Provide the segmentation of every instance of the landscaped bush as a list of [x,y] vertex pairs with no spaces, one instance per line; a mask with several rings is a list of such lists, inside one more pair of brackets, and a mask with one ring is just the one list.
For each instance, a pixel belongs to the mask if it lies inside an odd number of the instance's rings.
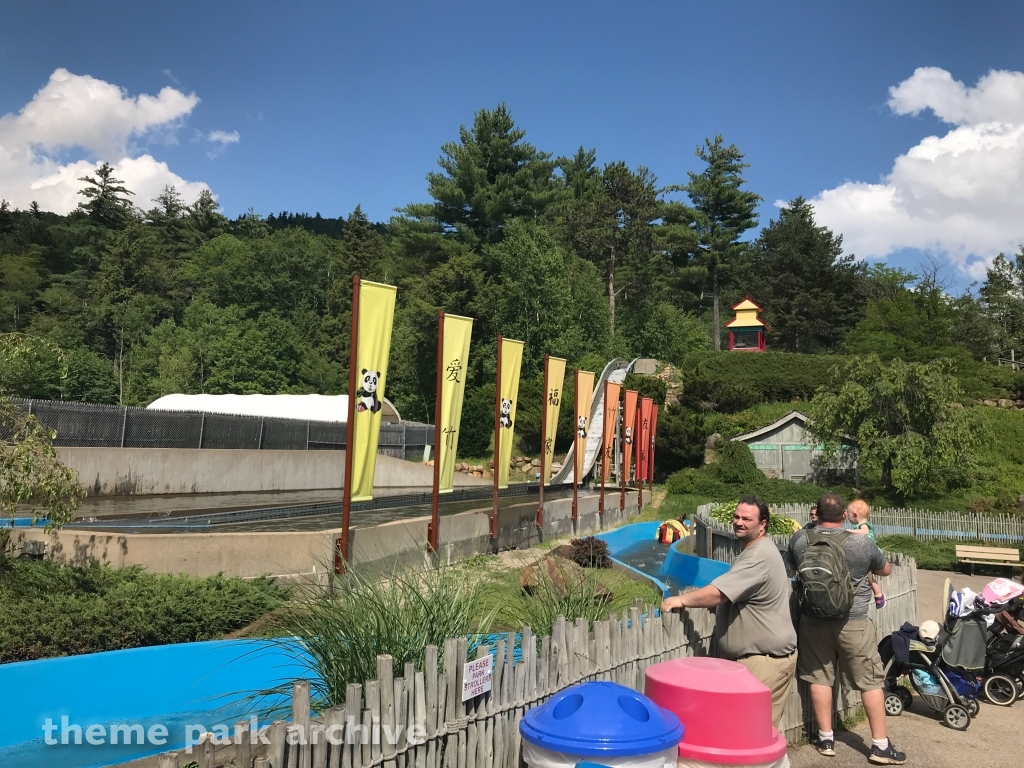
[[227,632],[243,627],[280,605],[285,593],[269,579],[246,580],[216,576],[207,578],[149,573],[138,566],[116,569],[105,566],[71,567],[48,561],[0,559],[0,663],[173,643],[217,639]]
[[[769,508],[769,521],[767,531],[768,535],[791,535],[794,531],[791,518],[786,517]],[[733,515],[739,501],[712,503],[710,514],[711,518],[731,528]]]
[[622,391],[630,390],[637,391],[640,398],[651,398],[654,404],[660,408],[664,405],[667,394],[667,384],[664,380],[650,376],[637,374],[628,374],[625,378],[622,387]]
[[[810,400],[818,387],[829,383],[832,368],[845,361],[842,357],[831,355],[811,355],[771,352],[752,354],[740,354],[728,352],[700,352],[688,356],[682,368],[684,372],[684,404],[695,410],[739,411],[760,402]],[[719,398],[719,402],[711,404],[709,399]]]
[[569,546],[570,550],[570,560],[585,568],[611,568],[611,562],[608,546],[606,542],[593,536],[571,539]]
[[[955,553],[956,545],[992,546],[992,543],[979,540],[944,540],[940,541],[919,539],[909,535],[892,535],[877,538],[879,547],[886,551],[899,552],[914,557],[919,568],[931,570],[958,570],[964,572],[969,571],[971,565],[958,562]],[[1006,567],[975,565],[976,571],[983,574],[987,573],[996,576],[1006,576]],[[1020,548],[1022,556],[1024,558],[1024,548]]]

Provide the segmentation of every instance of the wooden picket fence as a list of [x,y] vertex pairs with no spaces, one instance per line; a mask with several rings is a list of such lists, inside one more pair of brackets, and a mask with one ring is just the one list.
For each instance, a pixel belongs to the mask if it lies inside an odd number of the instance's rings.
[[[201,768],[229,765],[262,768],[514,768],[521,768],[519,724],[526,710],[541,703],[557,691],[582,681],[613,681],[642,692],[648,665],[679,657],[709,654],[715,618],[708,611],[697,610],[655,615],[654,606],[637,604],[630,610],[590,625],[584,618],[570,624],[560,617],[549,636],[538,637],[527,627],[499,638],[493,647],[481,644],[476,654],[479,659],[494,651],[492,690],[465,702],[460,701],[468,646],[467,638],[446,639],[443,649],[427,646],[422,669],[408,663],[397,678],[390,655],[378,656],[377,679],[347,686],[345,703],[312,716],[309,682],[299,681],[294,686],[290,723],[279,719],[265,728],[269,745],[251,743],[248,721],[239,722],[237,743],[219,746],[209,733],[191,755],[167,754],[161,758],[160,768],[176,768],[194,759]],[[408,725],[417,725],[426,737],[418,743],[408,741]],[[518,640],[522,660],[514,660]],[[365,727],[365,731],[348,730],[352,724]],[[394,744],[385,735],[398,733]],[[334,739],[325,738],[333,725]]]
[[[881,610],[873,609],[869,615],[874,624],[878,641],[900,628],[905,621],[917,626],[917,568],[915,559],[898,553],[885,553],[893,567],[890,576],[878,578],[886,597],[886,604]],[[741,545],[729,527],[709,517],[710,505],[701,505],[694,518],[694,554],[732,563],[741,551]],[[791,741],[812,730],[814,726],[808,686],[799,680],[786,705],[780,730],[784,732]],[[838,716],[846,716],[854,713],[861,705],[859,693],[853,689],[849,682],[841,675],[836,690],[835,710]],[[771,536],[772,540],[782,552],[787,548],[790,536]],[[794,595],[792,610],[795,618],[797,613]],[[789,516],[785,509],[772,508]]]
[[[928,540],[978,540],[1018,547],[1024,545],[1024,517],[1004,514],[978,514],[954,512],[938,512],[912,508],[872,508],[870,520],[875,529],[876,536],[895,535],[900,534]],[[782,504],[770,506],[778,513],[805,524],[809,519],[810,504]]]

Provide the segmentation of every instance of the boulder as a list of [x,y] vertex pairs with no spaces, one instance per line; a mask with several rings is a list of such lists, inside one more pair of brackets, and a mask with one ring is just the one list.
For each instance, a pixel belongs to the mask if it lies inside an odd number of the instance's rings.
[[[543,582],[549,582],[560,595],[567,595],[582,585],[588,576],[582,567],[567,559],[552,553],[521,570],[519,580],[522,589],[529,594],[539,588]],[[613,596],[612,592],[602,585],[598,585],[594,595],[606,602],[610,602]]]
[[1001,398],[997,401],[998,403],[998,407],[1003,408],[1013,408],[1015,403],[1011,400],[1003,398]]
[[540,467],[541,461],[542,460],[538,457],[531,460],[530,465],[531,466],[536,467]]
[[996,400],[988,399],[986,399],[982,401],[985,406],[992,407],[997,407],[998,404]]

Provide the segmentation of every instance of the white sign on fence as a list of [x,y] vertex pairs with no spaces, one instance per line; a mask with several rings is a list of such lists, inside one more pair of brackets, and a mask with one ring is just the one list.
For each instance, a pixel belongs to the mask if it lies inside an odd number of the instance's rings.
[[491,690],[492,682],[493,656],[487,655],[486,657],[469,662],[464,665],[462,697],[463,702],[482,694]]

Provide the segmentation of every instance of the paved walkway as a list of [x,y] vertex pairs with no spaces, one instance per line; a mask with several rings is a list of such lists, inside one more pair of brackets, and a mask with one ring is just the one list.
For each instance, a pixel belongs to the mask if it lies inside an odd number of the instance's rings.
[[[935,713],[916,696],[912,706],[899,717],[886,720],[889,734],[899,749],[908,755],[908,765],[938,768],[1020,768],[1024,765],[1024,703],[1020,702],[1008,708],[994,706],[982,700],[981,711],[966,731],[960,732],[946,727]],[[789,750],[791,768],[861,768],[869,764],[867,758],[870,748],[870,732],[865,721],[851,732],[836,731],[836,757],[821,757],[813,747],[805,746]],[[994,577],[988,576],[969,576],[959,573],[918,570],[918,621],[941,619],[944,611],[942,591],[945,579],[950,578],[957,589],[968,586],[978,592]]]

